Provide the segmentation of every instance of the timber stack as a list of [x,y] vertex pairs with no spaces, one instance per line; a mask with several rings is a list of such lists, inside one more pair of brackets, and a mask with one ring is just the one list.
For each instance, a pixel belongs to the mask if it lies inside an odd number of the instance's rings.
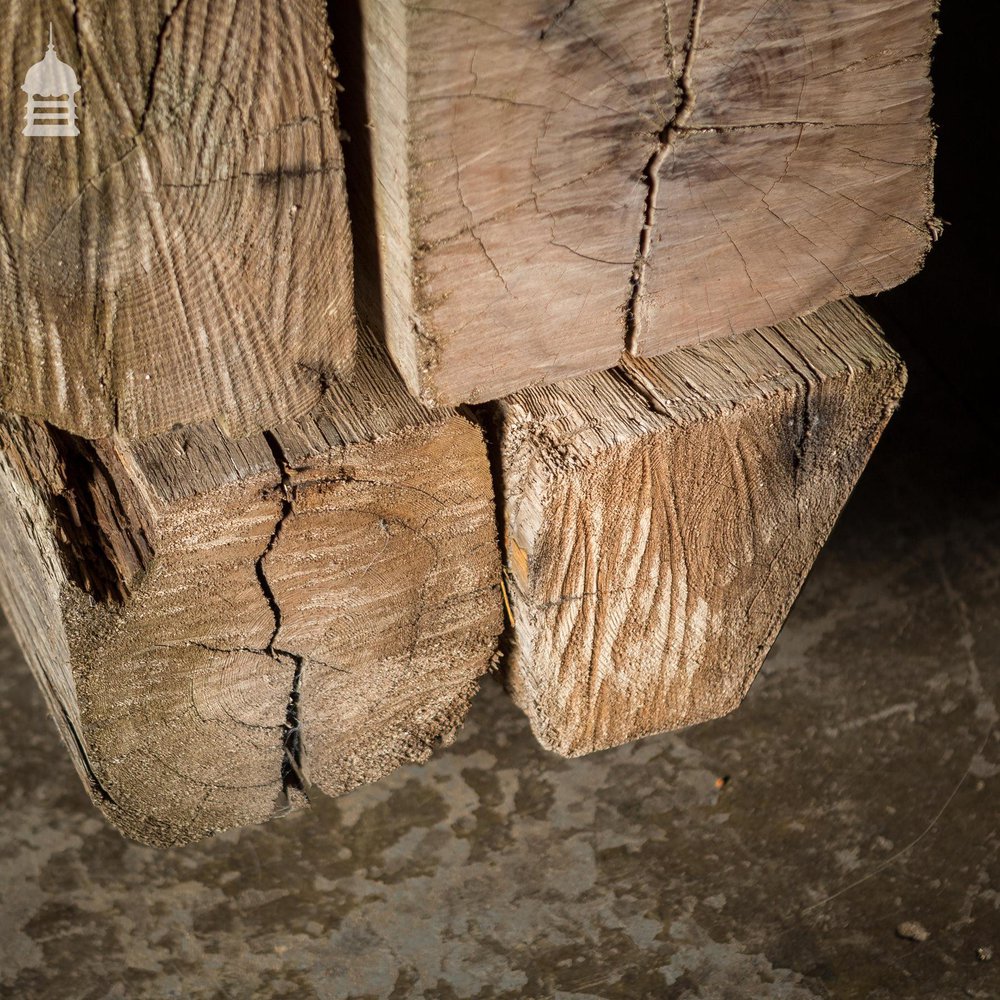
[[186,0],[182,3],[90,0],[52,20],[40,0],[18,0],[0,12],[0,76],[24,83],[25,102],[0,106],[0,132],[12,154],[0,161],[0,600],[84,783],[102,813],[130,838],[165,847],[282,814],[424,759],[458,732],[483,675],[496,668],[544,747],[570,757],[716,717],[739,705],[903,391],[906,370],[854,297],[892,287],[917,271],[933,237],[929,60],[934,0],[765,4],[748,0],[465,0],[450,9],[379,0],[326,5],[320,0]]

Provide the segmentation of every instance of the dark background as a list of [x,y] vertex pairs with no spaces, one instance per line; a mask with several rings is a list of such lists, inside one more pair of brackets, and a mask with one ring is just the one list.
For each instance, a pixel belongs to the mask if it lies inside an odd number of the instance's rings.
[[938,143],[935,170],[935,207],[945,227],[922,272],[895,290],[862,301],[886,325],[888,335],[916,374],[908,402],[923,392],[923,364],[930,367],[934,376],[947,380],[985,427],[998,430],[996,375],[991,369],[997,354],[1000,319],[998,305],[996,240],[998,185],[998,130],[996,114],[987,107],[988,96],[997,92],[998,55],[990,40],[986,14],[993,6],[973,0],[945,0],[939,12],[940,36],[934,49],[933,72],[935,91],[933,117],[937,127]]

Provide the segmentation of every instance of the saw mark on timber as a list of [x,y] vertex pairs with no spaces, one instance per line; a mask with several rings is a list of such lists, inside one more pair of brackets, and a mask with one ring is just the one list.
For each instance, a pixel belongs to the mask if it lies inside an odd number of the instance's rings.
[[685,45],[685,58],[678,86],[680,99],[673,116],[659,133],[657,146],[642,172],[642,177],[647,189],[643,221],[630,284],[630,292],[625,312],[625,352],[635,354],[639,333],[639,313],[645,286],[646,271],[651,250],[652,236],[656,219],[656,206],[659,190],[659,175],[662,165],[672,151],[676,138],[693,112],[696,98],[692,80],[693,62],[698,43],[704,0],[696,0]]

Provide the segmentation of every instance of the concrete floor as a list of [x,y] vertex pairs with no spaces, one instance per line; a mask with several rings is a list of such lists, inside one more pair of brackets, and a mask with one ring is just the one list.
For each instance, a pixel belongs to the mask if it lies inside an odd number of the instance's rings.
[[[910,391],[742,708],[722,721],[571,762],[542,752],[497,684],[488,682],[458,743],[424,767],[412,767],[308,812],[165,854],[125,842],[91,809],[9,631],[0,628],[0,995],[21,998],[507,998],[860,998],[1000,996],[1000,730],[1000,503],[995,446],[960,397],[922,367],[915,349]],[[896,934],[903,921],[919,921],[930,935],[918,942]]]

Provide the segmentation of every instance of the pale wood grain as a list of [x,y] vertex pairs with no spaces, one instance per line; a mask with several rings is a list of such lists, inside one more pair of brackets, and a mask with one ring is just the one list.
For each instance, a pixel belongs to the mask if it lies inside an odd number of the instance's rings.
[[381,285],[364,298],[411,390],[430,403],[476,402],[614,364],[623,351],[651,357],[681,345],[781,321],[846,295],[874,292],[898,283],[918,269],[932,237],[929,55],[934,35],[933,0],[881,0],[871,3],[761,0],[527,0],[438,3],[360,0],[360,26],[339,15],[358,40],[349,50],[348,91],[365,100],[362,170],[371,170],[370,185],[358,185],[358,209],[372,225],[381,261]]
[[798,0],[794,3],[728,0],[702,3],[695,45],[687,53],[686,115],[667,137],[652,208],[656,231],[645,259],[642,295],[636,305],[631,348],[640,355],[656,355],[677,346],[784,320],[839,297],[883,291],[919,270],[932,236],[931,169],[933,147],[929,55],[935,32],[932,2],[885,0],[861,4]]
[[713,718],[735,709],[744,695],[902,392],[906,372],[869,317],[849,299],[801,319],[650,360],[635,359],[609,372],[521,392],[496,404],[503,489],[503,521],[515,645],[506,670],[509,686],[545,747],[572,756]]
[[384,358],[365,349],[352,384],[332,385],[312,413],[264,434],[233,441],[210,424],[171,432],[131,446],[118,437],[87,443],[25,418],[4,417],[0,430],[0,597],[90,792],[112,823],[136,839],[160,845],[187,842],[219,829],[263,820],[303,804],[314,790],[337,794],[408,761],[419,761],[454,734],[493,654],[501,626],[498,560],[491,477],[481,430],[453,410],[427,411],[411,400]]
[[43,54],[51,18],[58,56],[78,73],[79,137],[25,137],[23,93],[0,105],[0,324],[0,406],[94,438],[116,432],[132,440],[185,424],[215,419],[232,434],[246,434],[308,411],[319,400],[323,380],[349,371],[354,341],[351,252],[335,96],[336,80],[324,5],[320,0],[164,0],[153,3],[83,0],[67,6],[12,0],[0,8],[0,78],[13,90]]

